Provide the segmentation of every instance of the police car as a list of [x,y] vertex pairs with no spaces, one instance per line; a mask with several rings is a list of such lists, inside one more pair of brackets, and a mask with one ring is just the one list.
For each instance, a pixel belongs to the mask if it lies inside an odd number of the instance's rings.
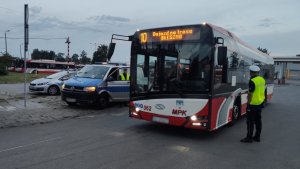
[[50,95],[57,95],[61,93],[61,88],[65,80],[67,80],[71,77],[75,75],[77,73],[74,71],[62,71],[48,76],[44,78],[41,78],[31,81],[29,87],[29,91],[32,93],[46,93]]
[[[82,68],[74,77],[64,82],[61,98],[69,105],[76,105],[77,103],[86,104],[92,104],[101,108],[107,107],[110,102],[122,102],[129,101],[129,90],[130,86],[129,75],[123,75],[125,72],[129,74],[130,67],[121,65],[111,64],[101,65],[87,65]],[[124,77],[128,77],[125,80]]]

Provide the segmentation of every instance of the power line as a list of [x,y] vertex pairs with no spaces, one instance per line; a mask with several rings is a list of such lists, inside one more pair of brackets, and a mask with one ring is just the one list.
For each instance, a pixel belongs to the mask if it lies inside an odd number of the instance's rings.
[[[63,39],[67,39],[67,37],[59,37],[47,38],[43,38],[33,37],[28,39],[39,40],[56,40]],[[20,38],[21,37],[6,37],[7,40],[8,39],[16,40],[20,39],[24,39],[24,37]],[[5,37],[0,37],[0,39],[4,39]]]

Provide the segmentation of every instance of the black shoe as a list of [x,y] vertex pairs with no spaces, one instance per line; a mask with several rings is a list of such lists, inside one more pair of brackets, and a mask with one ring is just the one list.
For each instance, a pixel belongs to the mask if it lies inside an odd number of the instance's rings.
[[253,137],[253,140],[256,142],[260,142],[260,138],[258,137]]
[[247,137],[241,140],[240,141],[240,142],[247,143],[252,143],[253,140],[250,138]]

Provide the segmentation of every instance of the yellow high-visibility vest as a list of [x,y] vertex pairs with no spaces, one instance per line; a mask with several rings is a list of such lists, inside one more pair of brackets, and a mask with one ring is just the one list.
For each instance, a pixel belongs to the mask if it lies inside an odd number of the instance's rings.
[[264,102],[265,98],[265,91],[266,83],[264,79],[265,78],[263,78],[259,76],[255,77],[250,80],[254,83],[255,86],[255,89],[253,93],[252,94],[252,98],[250,104],[251,105],[260,105]]
[[126,75],[126,79],[123,73],[121,73],[120,76],[122,81],[125,80],[127,80],[128,81],[130,77],[130,76],[127,72]]

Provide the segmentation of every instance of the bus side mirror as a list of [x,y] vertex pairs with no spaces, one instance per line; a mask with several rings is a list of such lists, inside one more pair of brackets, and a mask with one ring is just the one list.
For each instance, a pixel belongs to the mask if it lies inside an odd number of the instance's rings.
[[227,56],[227,47],[223,46],[219,46],[218,49],[218,59],[217,57],[218,61],[218,65],[225,65],[226,64]]
[[109,62],[114,52],[115,47],[116,43],[110,43],[109,46],[108,51],[106,56],[108,60]]

